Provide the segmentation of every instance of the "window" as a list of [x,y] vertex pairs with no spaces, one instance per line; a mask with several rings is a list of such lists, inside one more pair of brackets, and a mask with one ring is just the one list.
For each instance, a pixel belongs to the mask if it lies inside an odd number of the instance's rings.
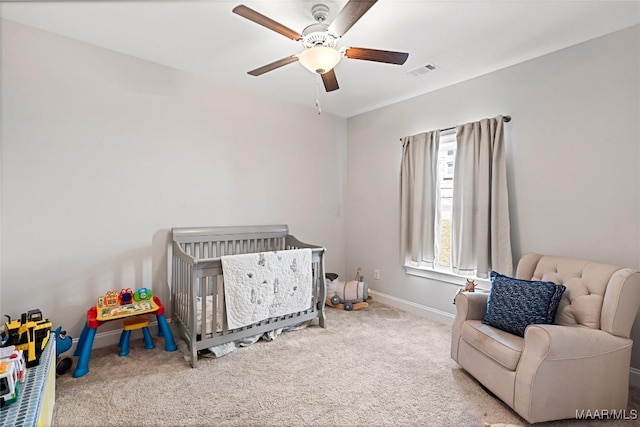
[[491,270],[504,271],[508,276],[513,270],[511,248],[503,127],[498,125],[505,117],[499,116],[440,131],[432,130],[403,138],[403,150],[401,182],[400,256],[408,274],[455,283],[468,277],[487,278]]
[[455,130],[442,132],[440,136],[440,143],[438,155],[439,180],[440,204],[440,230],[439,253],[436,263],[438,267],[449,270],[451,266],[451,226],[452,208],[454,177],[454,171],[456,147],[456,134]]
[[460,285],[464,285],[467,278],[473,278],[479,286],[477,289],[488,289],[488,280],[472,277],[464,277],[453,273],[451,263],[451,231],[455,161],[457,148],[456,129],[440,132],[438,155],[438,175],[440,223],[436,225],[439,229],[438,256],[433,269],[425,268],[416,264],[406,266],[408,274],[443,281]]

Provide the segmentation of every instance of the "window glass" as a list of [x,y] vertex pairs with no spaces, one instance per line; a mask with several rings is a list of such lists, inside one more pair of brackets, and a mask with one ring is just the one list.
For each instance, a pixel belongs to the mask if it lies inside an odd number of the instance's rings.
[[454,178],[454,171],[456,147],[456,134],[455,130],[447,131],[441,133],[438,157],[440,200],[440,237],[438,258],[436,263],[439,268],[450,269],[451,265],[451,227],[452,205]]

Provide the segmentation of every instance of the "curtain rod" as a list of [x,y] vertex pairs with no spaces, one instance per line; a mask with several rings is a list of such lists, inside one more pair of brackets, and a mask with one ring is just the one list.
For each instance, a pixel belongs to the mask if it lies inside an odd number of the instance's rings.
[[[453,127],[443,128],[445,129],[440,129],[440,132],[443,132],[456,129],[457,126],[451,126]],[[506,116],[503,116],[503,122],[507,123],[511,120],[511,116],[507,115],[504,115]],[[400,141],[404,140],[402,139],[404,138],[400,138]]]

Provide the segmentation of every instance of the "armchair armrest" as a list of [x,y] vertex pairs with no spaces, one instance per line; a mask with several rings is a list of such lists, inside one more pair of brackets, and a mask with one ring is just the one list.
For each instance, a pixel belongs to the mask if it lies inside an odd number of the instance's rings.
[[602,330],[578,326],[542,325],[530,325],[525,332],[524,340],[523,357],[529,353],[536,356],[540,360],[559,360],[590,357],[595,357],[625,348],[631,345],[630,339],[615,336]]
[[451,354],[452,360],[458,361],[458,348],[462,326],[466,320],[482,320],[485,314],[487,306],[488,293],[474,292],[463,292],[457,294],[454,300],[456,307],[456,316],[452,328]]
[[487,307],[488,293],[472,292],[461,292],[455,297],[456,313],[456,322],[458,319],[465,320],[482,320],[486,312]]
[[514,400],[514,409],[531,423],[557,419],[574,417],[577,410],[592,409],[593,402],[598,402],[598,408],[621,409],[626,408],[628,396],[629,369],[632,341],[626,338],[615,336],[599,329],[577,326],[543,325],[531,325],[525,330],[523,350],[517,367]]

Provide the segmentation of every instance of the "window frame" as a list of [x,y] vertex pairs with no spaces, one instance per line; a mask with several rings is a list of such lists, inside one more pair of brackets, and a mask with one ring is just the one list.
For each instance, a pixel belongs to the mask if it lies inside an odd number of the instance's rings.
[[449,270],[405,265],[405,273],[409,275],[448,283],[463,286],[465,285],[467,279],[473,280],[476,284],[476,289],[484,291],[490,291],[490,280],[486,278],[481,278],[474,276],[467,276],[459,275]]

